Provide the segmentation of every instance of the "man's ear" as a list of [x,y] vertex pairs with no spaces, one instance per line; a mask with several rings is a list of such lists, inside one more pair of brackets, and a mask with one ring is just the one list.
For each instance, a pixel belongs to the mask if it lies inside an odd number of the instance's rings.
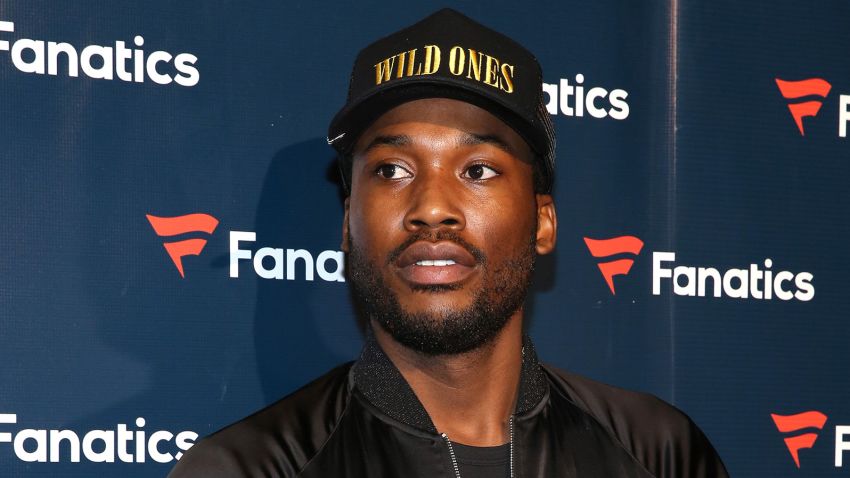
[[344,205],[344,215],[342,227],[342,240],[340,248],[344,253],[349,253],[349,245],[350,241],[349,234],[349,218],[350,196],[345,198]]
[[536,250],[538,254],[543,255],[551,253],[554,249],[556,241],[557,229],[557,220],[554,202],[552,196],[548,194],[536,194],[538,224],[536,238]]

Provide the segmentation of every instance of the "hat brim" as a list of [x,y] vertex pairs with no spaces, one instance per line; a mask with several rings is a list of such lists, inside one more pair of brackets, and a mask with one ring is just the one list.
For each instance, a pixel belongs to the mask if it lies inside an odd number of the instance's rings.
[[395,85],[374,90],[347,105],[334,116],[329,129],[328,142],[340,153],[346,154],[352,151],[361,134],[383,114],[399,105],[415,100],[431,98],[444,98],[453,99],[469,103],[486,110],[501,120],[517,132],[529,145],[535,153],[545,155],[547,151],[548,139],[537,127],[513,112],[508,106],[501,103],[497,97],[487,95],[477,89],[468,87],[462,83],[447,81],[439,78],[425,79],[420,77],[400,81]]

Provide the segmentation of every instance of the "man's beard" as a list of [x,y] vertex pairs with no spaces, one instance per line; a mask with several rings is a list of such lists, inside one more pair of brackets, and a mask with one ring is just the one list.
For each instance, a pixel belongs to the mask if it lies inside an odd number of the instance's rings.
[[[514,255],[496,263],[452,231],[442,231],[438,233],[425,232],[414,234],[389,254],[383,268],[389,268],[406,248],[417,241],[451,241],[463,247],[475,257],[481,270],[482,278],[480,289],[474,293],[472,302],[468,307],[457,309],[444,308],[433,311],[411,313],[403,309],[396,294],[386,284],[381,274],[382,267],[370,262],[352,237],[349,242],[347,273],[357,304],[366,317],[376,322],[399,343],[411,349],[431,356],[460,354],[480,348],[490,343],[505,326],[512,315],[522,306],[529,288],[536,255],[536,236],[532,235],[526,246],[515,251]],[[461,289],[461,284],[412,286],[414,293],[428,294]]]

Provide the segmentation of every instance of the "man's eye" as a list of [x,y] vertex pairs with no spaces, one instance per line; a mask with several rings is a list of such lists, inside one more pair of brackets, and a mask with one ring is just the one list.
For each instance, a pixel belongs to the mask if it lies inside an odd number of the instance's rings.
[[465,171],[464,175],[471,179],[476,180],[480,180],[489,179],[495,177],[499,175],[499,173],[493,169],[484,165],[478,164],[470,167]]
[[399,179],[413,176],[409,172],[401,167],[393,164],[385,164],[377,167],[377,174],[382,177],[386,179]]

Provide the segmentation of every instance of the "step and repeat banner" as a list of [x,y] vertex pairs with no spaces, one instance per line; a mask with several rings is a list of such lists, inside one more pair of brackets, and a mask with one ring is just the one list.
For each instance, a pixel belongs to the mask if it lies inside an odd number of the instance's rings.
[[[345,100],[351,66],[358,49],[433,12],[439,5],[371,0],[357,2],[95,1],[0,0],[0,463],[1,477],[163,477],[194,441],[288,394],[335,365],[356,358],[363,338],[351,306],[340,249],[342,205],[332,150],[324,137],[329,120]],[[556,198],[560,227],[556,253],[539,259],[527,326],[544,361],[615,385],[656,394],[687,412],[706,431],[734,477],[847,476],[850,472],[850,278],[850,138],[849,4],[845,2],[553,1],[525,2],[448,2],[454,8],[517,39],[537,55],[543,66],[547,107],[558,132]]]

